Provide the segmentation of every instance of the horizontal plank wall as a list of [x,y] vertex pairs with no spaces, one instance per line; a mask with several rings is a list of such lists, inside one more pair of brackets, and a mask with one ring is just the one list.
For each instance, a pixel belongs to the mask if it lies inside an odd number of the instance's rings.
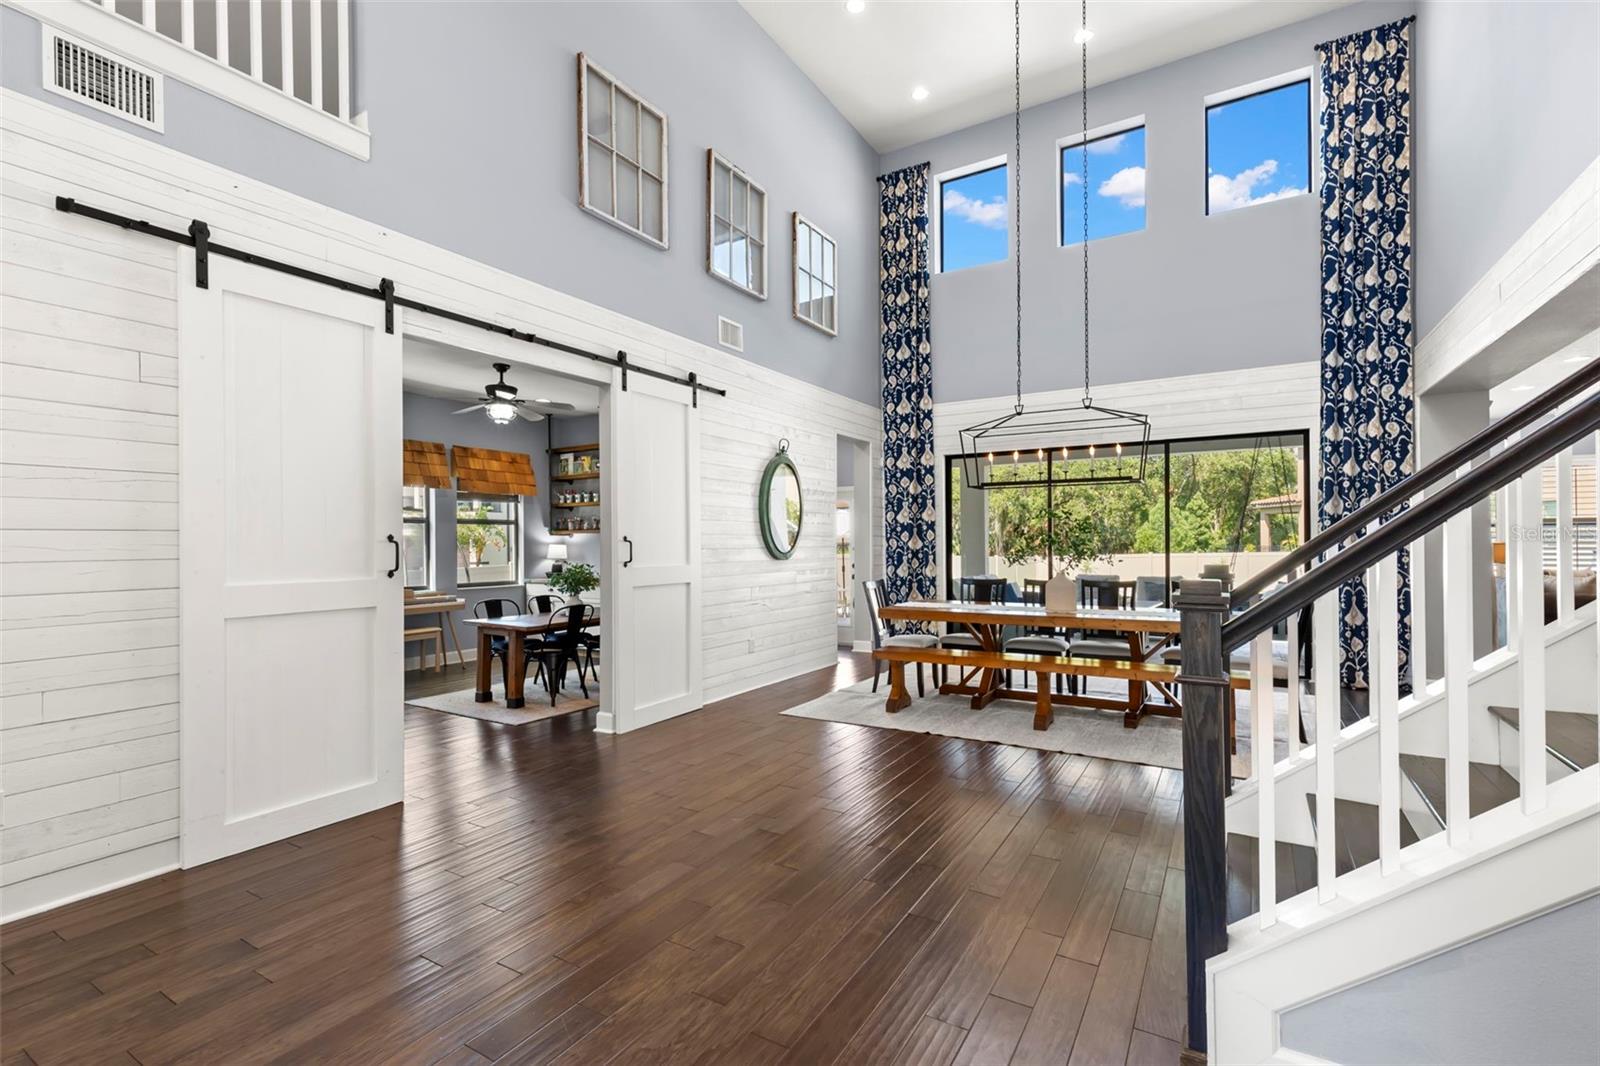
[[[6,633],[4,767],[5,916],[16,915],[146,874],[176,861],[176,352],[173,307],[179,247],[54,211],[56,194],[180,230],[202,217],[216,240],[340,276],[393,279],[408,296],[599,350],[624,348],[634,364],[699,375],[730,395],[701,398],[705,689],[708,701],[835,662],[833,507],[837,434],[870,442],[874,471],[874,574],[881,569],[881,425],[875,408],[390,231],[11,92],[0,92],[0,147],[5,159],[4,364],[5,436],[3,616]],[[784,437],[801,473],[807,519],[795,557],[772,561],[762,547],[755,513],[760,473]],[[447,337],[446,323],[407,313],[407,333]],[[100,799],[87,810],[61,810],[88,798],[88,781],[99,781]],[[876,360],[876,335],[857,339],[863,359]]]
[[177,863],[177,439],[175,246],[132,242],[116,231],[55,212],[28,176],[8,166],[0,196],[0,519],[0,889],[8,915],[96,887],[170,868]]

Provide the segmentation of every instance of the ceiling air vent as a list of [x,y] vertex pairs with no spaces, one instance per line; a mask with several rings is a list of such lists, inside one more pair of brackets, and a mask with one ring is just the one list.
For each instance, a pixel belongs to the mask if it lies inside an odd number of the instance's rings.
[[48,27],[43,32],[44,88],[89,106],[118,116],[128,121],[159,131],[163,130],[162,75],[131,63],[113,53],[94,47]]
[[742,352],[744,348],[742,325],[719,315],[718,320],[718,334],[719,344],[735,351]]

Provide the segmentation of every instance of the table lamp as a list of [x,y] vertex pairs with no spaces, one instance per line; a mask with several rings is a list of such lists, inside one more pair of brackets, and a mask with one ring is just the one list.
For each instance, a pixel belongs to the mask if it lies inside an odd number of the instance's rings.
[[553,543],[548,546],[547,558],[551,564],[549,573],[553,574],[561,572],[564,563],[568,557],[568,545],[557,543]]

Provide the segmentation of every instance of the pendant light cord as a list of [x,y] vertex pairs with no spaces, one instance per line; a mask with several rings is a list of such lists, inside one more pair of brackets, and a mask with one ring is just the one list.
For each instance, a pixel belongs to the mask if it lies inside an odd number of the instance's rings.
[[1016,365],[1016,396],[1015,411],[1020,414],[1023,410],[1022,357],[1022,232],[1020,185],[1021,177],[1020,90],[1020,0],[1014,0],[1014,172],[1013,214],[1015,233]]
[[1089,204],[1087,83],[1087,0],[1082,0],[1080,29],[1079,33],[1081,48],[1080,60],[1081,88],[1080,94],[1083,137],[1080,147],[1081,163],[1083,294],[1084,384],[1083,407],[1093,406],[1090,388],[1089,258]]

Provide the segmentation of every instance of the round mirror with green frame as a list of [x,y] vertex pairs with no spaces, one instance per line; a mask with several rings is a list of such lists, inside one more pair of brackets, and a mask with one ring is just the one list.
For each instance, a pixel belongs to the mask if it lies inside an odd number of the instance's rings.
[[776,559],[789,559],[797,548],[803,517],[803,507],[798,470],[788,453],[788,440],[782,440],[778,451],[767,464],[762,478],[759,495],[759,524],[764,545],[769,554]]

